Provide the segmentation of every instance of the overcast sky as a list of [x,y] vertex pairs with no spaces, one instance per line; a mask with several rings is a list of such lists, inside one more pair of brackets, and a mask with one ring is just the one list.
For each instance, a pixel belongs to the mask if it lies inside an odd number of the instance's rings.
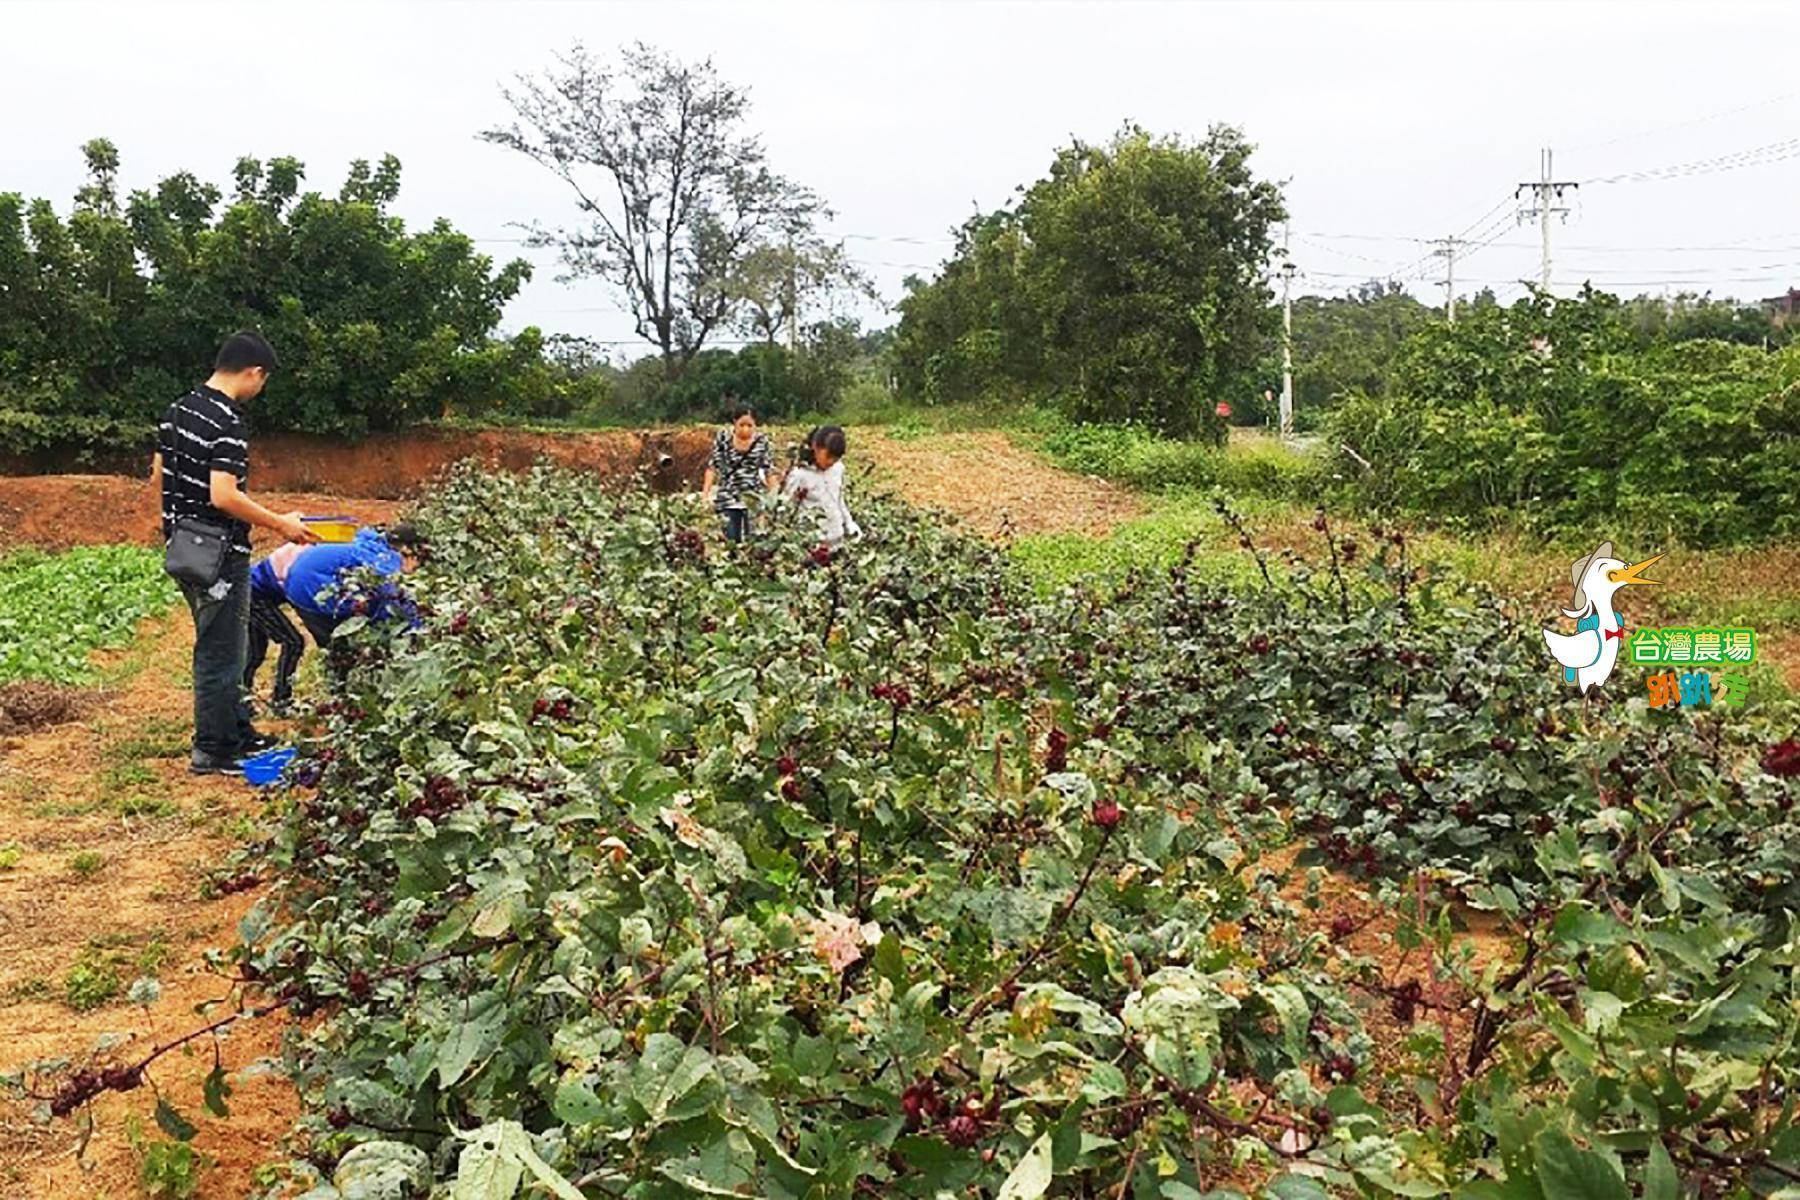
[[[531,162],[475,140],[476,131],[509,118],[499,85],[579,38],[596,51],[639,39],[686,58],[711,57],[725,78],[747,85],[773,168],[817,189],[837,211],[834,226],[892,301],[908,272],[928,273],[948,249],[947,231],[974,211],[1003,205],[1073,136],[1101,139],[1129,118],[1156,132],[1198,135],[1213,121],[1238,124],[1259,147],[1254,168],[1285,183],[1305,290],[1339,291],[1366,276],[1403,275],[1421,297],[1441,297],[1425,240],[1455,233],[1495,241],[1459,264],[1458,277],[1514,297],[1538,268],[1537,227],[1512,225],[1514,185],[1538,174],[1539,146],[1554,146],[1556,178],[1588,181],[1553,234],[1557,291],[1592,280],[1624,293],[1696,290],[1758,298],[1800,283],[1800,83],[1793,71],[1800,5],[1707,3],[1049,3],[416,3],[0,3],[0,189],[50,197],[63,212],[81,181],[80,143],[102,135],[119,145],[127,191],[182,168],[224,185],[239,155],[300,157],[311,187],[334,193],[351,158],[396,154],[405,166],[398,212],[412,224],[443,216],[478,239],[517,237],[509,222],[571,215],[562,186]],[[548,262],[508,309],[506,325],[626,340],[632,328],[600,284],[559,285]],[[1674,177],[1597,182],[1676,165]],[[519,250],[499,240],[483,248],[504,259]]]

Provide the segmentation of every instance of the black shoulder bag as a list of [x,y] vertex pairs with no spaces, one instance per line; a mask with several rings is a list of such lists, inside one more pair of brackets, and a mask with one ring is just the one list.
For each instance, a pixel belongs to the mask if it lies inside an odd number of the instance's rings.
[[192,517],[182,517],[175,522],[173,532],[166,545],[165,571],[179,582],[201,589],[211,588],[220,577],[229,542],[229,529]]

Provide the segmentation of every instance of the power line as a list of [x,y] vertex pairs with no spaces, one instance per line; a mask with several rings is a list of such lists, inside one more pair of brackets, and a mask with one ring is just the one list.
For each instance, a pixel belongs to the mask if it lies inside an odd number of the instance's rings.
[[1799,97],[1800,91],[1789,91],[1782,94],[1697,117],[1603,140],[1564,147],[1569,151],[1589,150],[1636,140],[1680,129],[1688,128]]
[[1783,162],[1800,156],[1800,138],[1789,138],[1781,141],[1713,157],[1642,170],[1592,178],[1582,183],[1598,185],[1632,182],[1648,182],[1716,173]]

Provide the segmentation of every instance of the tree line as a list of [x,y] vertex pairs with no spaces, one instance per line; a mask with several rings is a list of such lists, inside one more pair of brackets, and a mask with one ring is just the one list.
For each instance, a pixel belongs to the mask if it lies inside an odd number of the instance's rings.
[[[121,196],[118,148],[100,138],[83,147],[88,177],[65,218],[47,200],[0,192],[0,451],[142,447],[157,414],[230,330],[256,327],[279,345],[289,369],[256,410],[258,427],[353,437],[439,418],[665,422],[713,416],[729,394],[775,417],[829,412],[854,385],[905,404],[1053,408],[1075,423],[1127,423],[1170,436],[1222,440],[1227,422],[1268,423],[1280,380],[1280,309],[1269,285],[1273,229],[1286,218],[1280,187],[1252,171],[1253,144],[1229,125],[1192,140],[1126,125],[1104,142],[1063,146],[1015,202],[969,218],[932,278],[908,277],[893,328],[865,334],[853,313],[875,290],[842,246],[823,231],[832,211],[813,190],[775,170],[751,127],[749,94],[704,63],[684,63],[640,44],[603,59],[579,46],[503,91],[514,118],[479,135],[567,184],[573,219],[528,223],[527,245],[554,253],[560,279],[597,279],[615,296],[648,354],[620,363],[599,343],[531,328],[503,336],[501,315],[533,271],[523,258],[497,263],[445,219],[413,231],[392,213],[402,174],[396,158],[353,162],[335,194],[303,189],[306,168],[294,158],[241,159],[223,188],[184,171]],[[1322,430],[1335,409],[1409,385],[1406,347],[1444,321],[1442,311],[1375,280],[1340,297],[1299,297],[1293,309],[1295,392],[1301,429]],[[1624,300],[1609,321],[1621,344],[1644,348],[1701,339],[1778,349],[1792,334],[1760,308],[1702,296]],[[1470,321],[1500,307],[1490,291],[1463,305]]]

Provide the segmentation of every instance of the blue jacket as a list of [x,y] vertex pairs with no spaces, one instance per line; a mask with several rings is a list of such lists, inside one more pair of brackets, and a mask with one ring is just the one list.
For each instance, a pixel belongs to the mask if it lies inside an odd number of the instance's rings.
[[289,569],[284,588],[286,599],[298,609],[337,618],[348,618],[355,597],[347,595],[329,597],[320,595],[338,584],[340,576],[360,568],[371,568],[387,576],[398,576],[404,567],[400,554],[389,546],[376,529],[360,528],[351,542],[309,546],[296,557]]

